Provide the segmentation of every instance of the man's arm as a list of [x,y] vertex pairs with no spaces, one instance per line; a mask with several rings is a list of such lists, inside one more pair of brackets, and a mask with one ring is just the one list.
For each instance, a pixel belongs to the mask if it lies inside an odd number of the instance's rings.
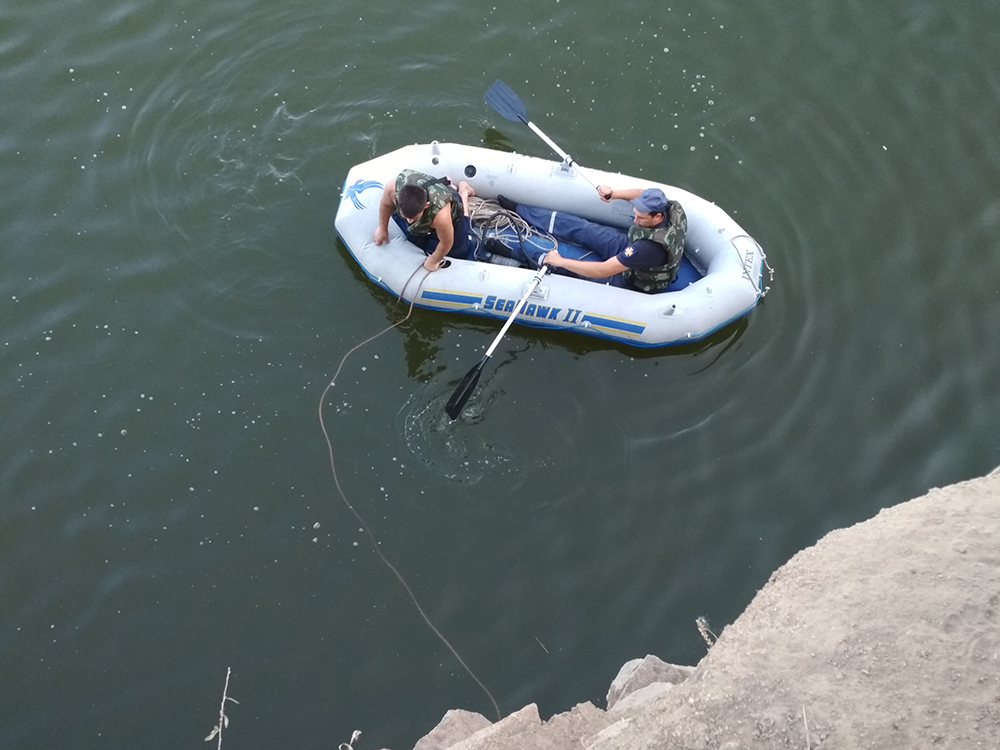
[[640,188],[622,189],[613,189],[606,185],[601,184],[596,188],[602,200],[608,202],[615,199],[626,200],[630,201],[638,197],[644,190]]
[[379,224],[374,234],[374,241],[376,245],[380,245],[388,240],[388,222],[396,206],[396,192],[394,182],[390,182],[385,185],[379,206]]
[[438,238],[438,245],[434,252],[425,259],[424,266],[429,271],[437,270],[439,265],[451,249],[454,243],[454,229],[451,219],[451,212],[445,207],[438,212],[432,223]]
[[468,217],[470,216],[470,212],[468,202],[468,198],[477,195],[469,183],[462,181],[459,185],[458,192],[461,197],[464,215]]
[[567,270],[586,278],[601,279],[616,275],[627,269],[616,256],[603,261],[585,261],[566,258],[560,255],[557,249],[549,252],[542,258],[542,263]]

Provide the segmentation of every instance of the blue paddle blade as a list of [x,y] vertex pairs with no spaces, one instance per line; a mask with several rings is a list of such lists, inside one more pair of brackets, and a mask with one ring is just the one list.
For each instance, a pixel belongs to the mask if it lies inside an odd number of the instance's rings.
[[521,100],[513,90],[502,81],[498,79],[491,86],[485,94],[485,101],[503,117],[510,120],[528,123],[526,110]]

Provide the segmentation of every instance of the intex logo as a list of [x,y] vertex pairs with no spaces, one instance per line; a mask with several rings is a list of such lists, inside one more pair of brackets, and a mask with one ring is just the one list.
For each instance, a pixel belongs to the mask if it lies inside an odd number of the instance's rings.
[[744,268],[743,277],[752,283],[754,281],[751,275],[751,271],[755,253],[754,249],[748,249],[745,254],[743,261]]

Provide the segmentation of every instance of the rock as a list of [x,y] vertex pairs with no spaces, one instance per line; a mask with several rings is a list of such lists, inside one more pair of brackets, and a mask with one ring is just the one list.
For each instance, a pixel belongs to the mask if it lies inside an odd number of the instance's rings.
[[586,745],[589,739],[607,727],[613,720],[606,712],[599,709],[588,701],[575,706],[571,711],[555,715],[545,722],[540,729],[533,729],[524,735],[525,742],[524,747],[534,750],[564,750],[568,748],[579,748]]
[[679,684],[688,678],[694,671],[693,667],[681,666],[669,664],[652,655],[648,655],[643,659],[635,659],[628,662],[623,666],[609,688],[607,699],[608,710],[612,709],[617,702],[630,693],[655,683],[662,683]]
[[622,696],[614,704],[609,710],[617,712],[647,703],[673,689],[674,684],[667,682],[655,682]]
[[594,736],[583,741],[585,749],[607,740],[611,740],[621,734],[633,722],[633,718],[626,718],[610,725]]
[[416,743],[413,750],[445,750],[470,737],[479,731],[492,725],[490,721],[480,714],[459,709],[448,711],[436,727]]
[[608,692],[609,712],[598,712],[586,703],[541,725],[534,705],[459,742],[446,750],[644,750],[661,747],[691,750],[774,750],[778,748],[932,748],[943,750],[1000,747],[1000,691],[996,678],[1000,647],[1000,475],[930,492],[922,498],[888,509],[852,528],[833,531],[781,567],[702,660],[696,678],[678,686],[695,670],[673,666],[651,656],[625,664]]
[[530,704],[519,711],[509,715],[496,723],[482,729],[465,739],[447,748],[447,750],[496,750],[500,748],[517,747],[521,746],[519,736],[542,724],[535,704]]

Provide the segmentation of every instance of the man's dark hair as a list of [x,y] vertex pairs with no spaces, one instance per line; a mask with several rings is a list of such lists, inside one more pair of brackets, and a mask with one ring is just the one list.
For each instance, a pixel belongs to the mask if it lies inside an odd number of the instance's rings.
[[401,187],[397,195],[397,205],[399,212],[404,218],[411,219],[415,217],[423,211],[428,201],[428,193],[426,189],[416,184],[406,184]]

